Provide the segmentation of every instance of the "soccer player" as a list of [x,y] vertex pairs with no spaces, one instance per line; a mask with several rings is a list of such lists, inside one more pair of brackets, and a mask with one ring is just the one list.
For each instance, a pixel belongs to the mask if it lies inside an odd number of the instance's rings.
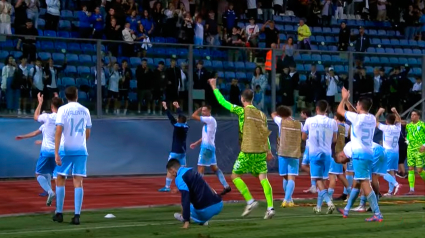
[[250,173],[259,178],[261,184],[267,201],[267,210],[263,219],[271,219],[275,214],[273,206],[273,199],[272,188],[267,177],[267,161],[273,158],[270,145],[268,139],[270,132],[267,126],[267,117],[259,110],[252,105],[254,94],[252,90],[247,89],[242,92],[241,97],[242,107],[232,104],[225,100],[220,91],[216,87],[216,79],[212,78],[209,82],[220,105],[231,112],[238,115],[239,125],[239,134],[241,150],[234,165],[231,178],[236,187],[246,200],[247,204],[242,216],[246,216],[250,214],[254,208],[258,207],[258,202],[254,200],[245,183],[241,178],[242,174]]
[[86,165],[88,156],[86,142],[89,139],[92,125],[90,114],[89,110],[77,102],[78,98],[78,91],[76,87],[72,86],[65,89],[65,95],[68,103],[58,109],[56,120],[55,147],[55,160],[57,165],[55,171],[57,173],[56,186],[56,212],[53,217],[53,221],[61,223],[63,220],[63,207],[65,195],[65,187],[66,177],[72,170],[74,189],[74,199],[75,211],[74,216],[71,221],[71,224],[80,225],[80,216],[83,199],[83,177],[87,177]]
[[401,119],[395,108],[391,108],[392,113],[388,114],[386,118],[386,126],[379,122],[380,115],[385,112],[385,108],[380,108],[375,116],[376,120],[377,128],[383,132],[383,146],[385,150],[385,155],[387,163],[387,169],[388,173],[385,173],[384,178],[389,184],[389,192],[383,195],[386,196],[396,195],[398,192],[400,187],[399,183],[395,180],[395,173],[398,169],[399,153],[399,148],[398,143],[400,135],[401,129]]
[[328,102],[321,100],[316,103],[316,116],[307,119],[304,125],[302,135],[303,140],[309,139],[309,148],[310,168],[311,178],[315,179],[319,190],[318,195],[317,206],[312,209],[317,214],[321,214],[321,207],[324,199],[327,202],[328,206],[327,214],[330,214],[336,209],[330,198],[325,184],[325,180],[328,179],[329,168],[332,157],[332,143],[336,143],[338,129],[337,124],[334,120],[326,116],[326,111],[328,107]]
[[425,180],[425,171],[423,170],[425,154],[425,123],[422,121],[420,121],[420,112],[414,109],[411,113],[411,122],[406,125],[407,135],[408,150],[407,151],[407,163],[409,171],[408,172],[408,178],[410,190],[406,195],[414,195],[415,177],[415,166],[416,170],[423,180]]
[[191,218],[196,223],[202,225],[208,225],[208,221],[214,216],[219,214],[223,207],[222,198],[206,183],[201,174],[191,168],[182,167],[177,159],[170,159],[167,164],[167,172],[171,177],[175,178],[175,183],[181,194],[182,213],[175,213],[174,217],[178,220],[184,223],[183,228],[187,229],[189,226]]
[[20,140],[34,137],[42,133],[43,134],[43,138],[41,146],[40,156],[37,162],[36,169],[36,177],[39,184],[43,190],[48,193],[48,197],[46,203],[47,206],[51,206],[52,201],[55,197],[55,193],[52,189],[51,184],[52,176],[56,165],[55,160],[54,154],[55,136],[56,127],[55,125],[57,112],[58,108],[63,104],[63,100],[57,97],[52,98],[51,107],[52,114],[40,114],[41,109],[43,102],[43,96],[39,92],[37,96],[38,100],[38,105],[35,111],[34,115],[34,119],[43,124],[39,129],[30,133],[23,135],[16,136],[16,140]]
[[[178,102],[173,102],[174,107],[175,107],[178,114],[177,121],[175,118],[167,107],[167,103],[162,101],[162,105],[170,121],[174,128],[173,134],[173,138],[172,147],[168,160],[174,159],[178,160],[181,166],[186,166],[186,143],[187,133],[189,128],[186,122],[187,120],[185,116],[183,115]],[[170,192],[170,188],[172,180],[173,180],[171,176],[167,173],[166,182],[164,187],[158,190],[160,192]]]
[[368,98],[361,97],[357,103],[356,110],[358,113],[347,111],[345,109],[345,105],[348,101],[350,95],[349,91],[344,88],[342,90],[342,99],[337,109],[337,113],[344,115],[347,120],[351,122],[352,159],[354,171],[354,178],[357,182],[350,194],[347,205],[344,209],[338,209],[338,212],[342,213],[344,218],[348,216],[349,210],[359,194],[361,187],[375,215],[370,218],[366,219],[366,221],[382,221],[383,217],[380,211],[375,192],[371,189],[369,181],[372,167],[373,155],[372,145],[374,132],[376,125],[375,117],[368,112],[372,106],[372,101]]
[[[289,207],[294,207],[295,205],[293,201],[292,197],[295,187],[295,179],[299,173],[299,158],[290,157],[284,156],[279,155],[280,151],[279,147],[277,149],[278,153],[279,169],[279,175],[283,177],[283,189],[285,193],[285,197],[281,205],[282,208]],[[278,146],[285,146],[281,144],[284,139],[282,133],[281,135],[282,129],[282,121],[288,120],[293,121],[292,117],[292,112],[290,108],[285,106],[280,106],[277,108],[277,112],[272,113],[272,117],[274,121],[278,126],[279,130],[279,140],[280,142]],[[301,130],[299,132],[301,135]],[[301,147],[301,144],[298,145]],[[301,151],[301,148],[298,149]]]
[[[308,138],[305,143],[306,143],[301,166],[301,169],[309,174],[310,174],[310,169],[309,164],[310,166],[310,161],[308,155],[308,147],[309,149],[308,142]],[[311,178],[311,187],[308,189],[302,191],[305,193],[316,193],[317,191],[316,180]],[[303,109],[300,114],[301,118],[305,121],[307,120],[307,118],[311,117],[311,111],[307,109]]]
[[[192,119],[203,122],[204,124],[202,131],[202,137],[197,141],[191,144],[190,147],[192,149],[196,148],[200,143],[201,147],[198,159],[198,172],[202,175],[204,175],[204,168],[208,166],[210,167],[212,171],[216,174],[221,184],[223,185],[224,189],[220,195],[224,195],[231,191],[231,188],[228,184],[221,170],[218,168],[215,150],[215,136],[217,128],[217,123],[214,117],[211,116],[211,106],[204,106],[197,109],[192,115]],[[201,112],[202,116],[198,116]]]

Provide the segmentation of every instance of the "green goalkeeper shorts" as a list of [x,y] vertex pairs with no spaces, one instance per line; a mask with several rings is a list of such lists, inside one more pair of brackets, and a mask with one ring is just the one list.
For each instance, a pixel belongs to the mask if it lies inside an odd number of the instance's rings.
[[267,153],[256,154],[240,152],[236,161],[233,167],[233,169],[232,173],[237,174],[245,174],[250,173],[255,176],[257,176],[260,174],[264,174],[268,172],[267,163]]
[[425,155],[424,153],[420,153],[419,150],[415,150],[409,151],[408,149],[407,154],[407,163],[408,167],[413,167],[422,168],[424,165],[424,161]]

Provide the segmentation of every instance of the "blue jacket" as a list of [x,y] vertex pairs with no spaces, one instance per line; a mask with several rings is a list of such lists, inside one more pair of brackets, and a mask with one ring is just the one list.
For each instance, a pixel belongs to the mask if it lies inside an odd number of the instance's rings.
[[[102,14],[92,14],[91,19],[90,18],[92,25],[93,23],[93,27],[96,31],[100,31],[104,29],[104,18]],[[98,17],[99,18],[103,19],[101,21],[97,21]]]
[[140,22],[140,18],[141,17],[137,16],[134,18],[130,16],[129,15],[126,19],[126,22],[129,23],[130,23],[130,29],[134,31],[137,31],[139,27],[140,26],[138,26]]
[[190,168],[185,167],[181,167],[177,172],[177,176],[175,180],[175,184],[181,193],[181,202],[183,210],[183,214],[182,214],[184,221],[190,221],[190,209],[191,203],[195,210],[200,210],[221,202],[222,200],[220,196],[207,184],[203,178],[197,171]]
[[[171,152],[173,153],[182,154],[186,153],[186,142],[187,134],[189,127],[186,123],[181,123],[177,122],[176,118],[173,116],[169,110],[166,110],[167,115],[170,121],[174,128],[173,135],[173,139]],[[182,112],[180,108],[178,108],[176,112],[180,115]]]

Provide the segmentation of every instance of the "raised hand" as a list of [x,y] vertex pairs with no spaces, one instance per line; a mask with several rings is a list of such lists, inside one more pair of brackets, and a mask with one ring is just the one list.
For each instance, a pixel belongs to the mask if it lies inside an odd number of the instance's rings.
[[163,108],[166,110],[168,109],[167,106],[166,102],[164,100],[162,103]]
[[180,107],[178,102],[176,100],[174,103],[173,101],[173,106],[177,108],[179,108]]
[[43,96],[40,92],[39,94],[38,92],[37,97],[39,104],[42,104],[43,102]]

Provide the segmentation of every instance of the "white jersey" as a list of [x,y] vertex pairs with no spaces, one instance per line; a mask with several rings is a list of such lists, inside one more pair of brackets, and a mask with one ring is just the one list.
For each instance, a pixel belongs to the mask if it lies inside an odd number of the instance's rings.
[[55,148],[55,143],[56,121],[57,115],[56,113],[46,114],[48,113],[44,113],[38,116],[38,122],[43,123],[43,125],[38,129],[42,132],[43,138],[41,148],[41,155],[44,156],[51,157],[49,156],[54,156]]
[[350,125],[349,125],[346,123],[342,123],[342,124],[345,128],[345,138],[348,138],[349,136]]
[[349,142],[344,146],[343,151],[346,157],[351,159],[352,157],[352,143],[351,141]]
[[201,116],[200,118],[201,122],[205,123],[203,127],[202,134],[202,139],[201,148],[207,148],[205,149],[215,150],[215,138],[217,127],[217,123],[214,117],[210,116]]
[[399,145],[398,145],[401,129],[401,124],[399,123],[394,124],[396,125],[385,125],[381,123],[380,122],[377,128],[383,132],[383,146],[385,150],[396,152],[398,153],[399,149]]
[[375,117],[371,114],[359,114],[352,112],[346,111],[345,116],[346,120],[350,121],[352,125],[351,128],[351,141],[353,142],[352,147],[353,153],[360,158],[373,160],[373,152],[372,145],[375,127],[376,127],[376,121]]
[[309,143],[309,155],[315,156],[323,153],[327,155],[332,155],[332,149],[333,135],[338,132],[338,128],[337,124],[335,120],[323,115],[318,115],[309,118],[308,117],[303,127],[303,132],[308,133]]
[[59,152],[60,155],[88,155],[87,151],[86,142],[86,129],[91,128],[92,124],[89,110],[87,108],[76,102],[70,102],[65,105],[60,107],[57,113],[56,124],[62,126],[63,128]]

